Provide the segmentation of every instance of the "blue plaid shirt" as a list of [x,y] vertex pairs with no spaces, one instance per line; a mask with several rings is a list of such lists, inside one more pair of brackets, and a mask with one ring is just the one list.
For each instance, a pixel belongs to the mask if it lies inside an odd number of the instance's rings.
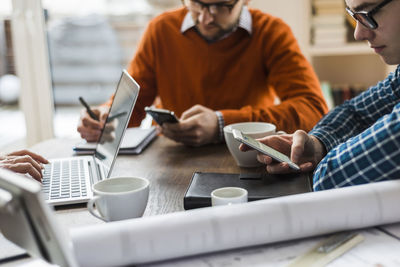
[[361,184],[400,178],[400,64],[394,73],[390,74],[387,78],[356,97],[335,108],[320,121],[310,133],[321,141],[325,146],[328,152],[319,164],[314,172],[313,185],[315,191]]

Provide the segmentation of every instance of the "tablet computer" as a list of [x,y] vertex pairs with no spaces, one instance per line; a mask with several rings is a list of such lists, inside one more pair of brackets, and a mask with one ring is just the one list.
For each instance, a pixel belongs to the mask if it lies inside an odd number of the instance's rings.
[[41,190],[41,186],[38,182],[31,180],[13,172],[0,168],[0,230],[6,238],[23,248],[31,255],[41,258],[51,263],[61,266],[78,266],[72,252],[72,243],[69,238],[63,236],[63,232],[57,226],[52,216],[52,211],[42,197]]

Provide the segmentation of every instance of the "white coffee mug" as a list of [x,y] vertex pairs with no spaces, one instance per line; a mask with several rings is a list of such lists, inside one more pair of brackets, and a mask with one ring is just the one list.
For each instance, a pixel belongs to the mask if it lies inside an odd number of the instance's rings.
[[224,188],[219,188],[212,191],[211,194],[211,198],[212,206],[227,205],[235,204],[240,203],[246,203],[248,200],[248,194],[247,190],[239,187],[222,187]]
[[[94,194],[94,198],[90,199],[87,205],[89,212],[94,216],[105,221],[114,221],[140,217],[142,216],[147,205],[149,193],[149,182],[147,179],[134,177],[120,177],[116,178],[110,178],[98,182],[91,187]],[[94,205],[96,206],[97,212],[95,210]]]
[[241,123],[237,123],[228,125],[224,127],[224,135],[227,146],[235,161],[239,167],[257,167],[263,165],[257,159],[257,151],[251,150],[244,152],[239,150],[240,142],[234,138],[232,133],[232,129],[236,129],[241,131],[242,133],[246,134],[255,139],[260,138],[271,135],[284,133],[282,132],[276,132],[276,127],[274,124],[261,122],[245,122]]

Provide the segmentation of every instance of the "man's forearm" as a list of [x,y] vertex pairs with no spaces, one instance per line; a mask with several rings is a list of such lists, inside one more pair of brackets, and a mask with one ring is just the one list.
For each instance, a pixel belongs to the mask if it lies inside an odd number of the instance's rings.
[[394,108],[392,113],[382,118],[362,133],[340,144],[327,153],[314,172],[314,190],[322,190],[353,185],[362,184],[384,180],[397,179],[400,177],[400,103]]

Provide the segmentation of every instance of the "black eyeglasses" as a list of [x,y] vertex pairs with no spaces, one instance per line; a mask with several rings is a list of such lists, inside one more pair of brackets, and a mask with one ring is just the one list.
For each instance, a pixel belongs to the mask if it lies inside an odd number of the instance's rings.
[[200,13],[201,13],[204,8],[207,8],[208,12],[213,15],[223,16],[228,15],[229,15],[239,0],[235,0],[228,2],[228,1],[213,3],[204,3],[198,0],[184,0],[183,2],[188,9],[193,12]]
[[367,11],[353,12],[350,8],[346,7],[346,10],[348,13],[350,15],[356,20],[360,22],[361,24],[370,29],[376,29],[378,28],[378,24],[373,17],[380,9],[389,3],[393,1],[394,0],[384,0],[384,1],[368,12]]

